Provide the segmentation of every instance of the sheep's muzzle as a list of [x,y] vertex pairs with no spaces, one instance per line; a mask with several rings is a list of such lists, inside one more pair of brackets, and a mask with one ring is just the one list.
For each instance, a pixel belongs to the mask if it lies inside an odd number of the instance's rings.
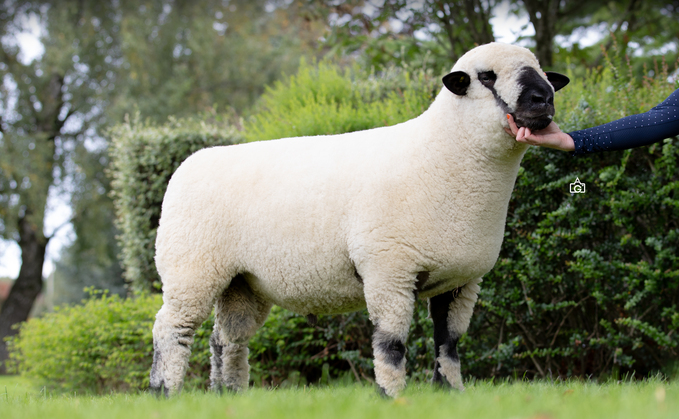
[[525,67],[521,72],[518,82],[522,87],[521,93],[517,101],[517,107],[513,116],[518,127],[526,127],[532,130],[540,130],[545,128],[551,123],[555,112],[554,103],[554,90],[550,84],[542,78],[534,68],[530,67]]

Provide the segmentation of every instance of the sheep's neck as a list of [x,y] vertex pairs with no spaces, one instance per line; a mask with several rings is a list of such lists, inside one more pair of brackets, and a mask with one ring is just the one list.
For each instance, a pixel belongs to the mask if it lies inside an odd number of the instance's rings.
[[470,173],[474,179],[481,173],[487,174],[490,178],[485,180],[497,185],[505,183],[513,186],[521,160],[528,146],[517,142],[504,131],[502,123],[503,112],[497,108],[485,114],[479,114],[469,110],[459,109],[459,103],[444,96],[440,95],[432,105],[419,119],[418,126],[424,126],[423,151],[429,155],[428,159],[436,159],[439,167],[445,167],[449,174],[451,182],[464,177],[463,173]]

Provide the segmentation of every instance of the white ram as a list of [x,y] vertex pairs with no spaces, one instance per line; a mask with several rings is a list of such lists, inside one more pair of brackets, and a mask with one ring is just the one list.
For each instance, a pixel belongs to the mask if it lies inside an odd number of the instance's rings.
[[163,283],[163,305],[157,316],[153,331],[155,352],[150,384],[153,389],[174,393],[181,388],[195,329],[206,319],[215,304],[215,329],[211,339],[213,388],[244,389],[248,384],[247,342],[263,323],[273,303],[302,315],[342,313],[366,308],[375,327],[373,346],[376,382],[387,395],[394,396],[405,386],[405,342],[417,296],[430,299],[430,312],[434,322],[436,358],[434,381],[463,389],[456,343],[468,326],[483,275],[493,267],[501,247],[508,204],[522,156],[527,148],[505,132],[509,112],[520,126],[541,129],[552,120],[554,92],[569,82],[565,75],[543,73],[533,53],[521,47],[494,43],[475,48],[462,56],[443,81],[445,86],[427,111],[416,118],[398,125],[339,135],[295,138],[205,149],[189,157],[173,175],[164,198],[156,245],[156,264]]

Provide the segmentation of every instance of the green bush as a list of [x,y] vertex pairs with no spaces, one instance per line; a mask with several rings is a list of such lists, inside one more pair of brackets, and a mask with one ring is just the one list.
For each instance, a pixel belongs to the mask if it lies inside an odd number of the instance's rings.
[[154,264],[155,240],[163,197],[170,178],[181,162],[193,153],[203,148],[242,142],[241,133],[224,119],[216,118],[212,115],[204,115],[204,118],[170,119],[165,125],[157,126],[149,122],[141,122],[138,117],[132,121],[113,127],[108,133],[111,139],[111,163],[109,174],[112,179],[112,191],[116,212],[116,226],[120,231],[119,242],[121,250],[120,260],[124,268],[124,276],[134,291],[159,291],[160,281]]
[[[163,303],[160,294],[147,294],[133,298],[124,299],[118,296],[86,289],[91,296],[79,305],[57,307],[54,312],[30,320],[22,324],[18,335],[10,340],[11,366],[14,371],[34,380],[52,390],[67,392],[106,394],[112,391],[134,391],[148,388],[153,355],[152,327],[157,313]],[[208,388],[210,362],[209,339],[214,324],[211,316],[196,332],[185,383],[188,388]]]
[[49,388],[65,391],[104,393],[148,387],[148,371],[151,365],[153,353],[151,329],[155,314],[160,307],[161,299],[159,295],[150,295],[133,299],[122,299],[118,296],[102,294],[97,298],[88,299],[81,305],[60,307],[40,318],[35,318],[23,323],[17,336],[10,340],[11,359],[15,370],[25,376],[35,379]]
[[378,74],[355,67],[343,68],[325,61],[313,66],[302,61],[298,73],[274,84],[259,100],[254,115],[246,122],[244,135],[247,141],[256,141],[298,136],[327,135],[349,132],[396,124],[416,117],[427,109],[440,87],[431,73],[421,70],[413,72],[391,67]]

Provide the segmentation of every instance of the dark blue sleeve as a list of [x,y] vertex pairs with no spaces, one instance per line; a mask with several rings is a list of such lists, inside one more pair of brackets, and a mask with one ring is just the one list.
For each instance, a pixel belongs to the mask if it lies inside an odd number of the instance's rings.
[[622,150],[651,144],[673,136],[679,135],[679,89],[676,89],[667,99],[657,106],[644,113],[630,116],[599,126],[569,133],[574,141],[575,148],[574,155],[580,155],[593,152],[604,151]]

